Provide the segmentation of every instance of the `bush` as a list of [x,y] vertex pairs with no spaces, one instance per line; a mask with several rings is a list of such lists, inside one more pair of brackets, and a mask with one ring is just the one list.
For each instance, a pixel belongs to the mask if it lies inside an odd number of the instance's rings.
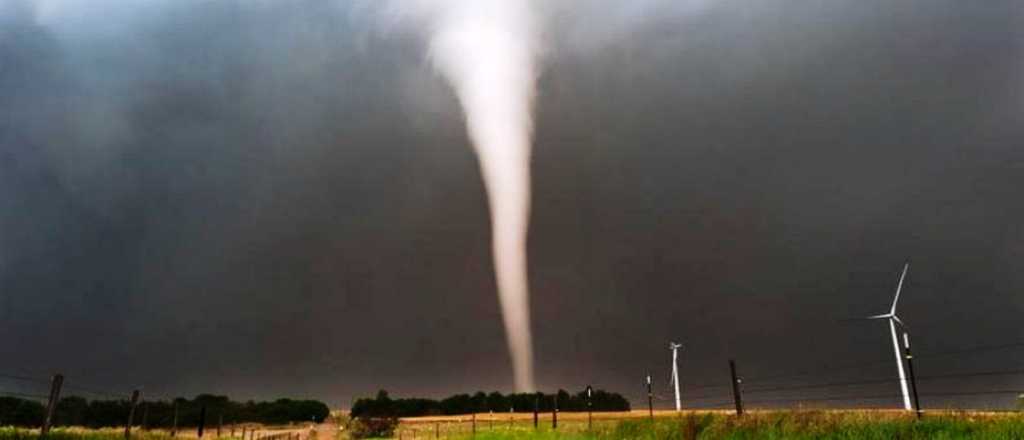
[[400,421],[394,417],[362,417],[353,419],[349,424],[349,433],[352,438],[384,438],[393,437],[395,431]]

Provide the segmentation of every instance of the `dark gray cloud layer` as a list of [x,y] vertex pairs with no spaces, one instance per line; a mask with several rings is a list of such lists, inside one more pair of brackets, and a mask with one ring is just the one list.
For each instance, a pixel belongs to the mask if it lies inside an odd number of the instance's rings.
[[[164,395],[216,391],[247,397],[306,394],[339,404],[383,386],[399,394],[438,394],[512,385],[491,269],[486,205],[478,170],[452,94],[424,63],[420,44],[404,35],[381,33],[362,6],[300,2],[185,2],[111,11],[109,21],[41,12],[26,2],[0,6],[0,357],[14,370],[45,374],[56,370],[112,390],[138,385]],[[664,1],[606,11],[595,1],[553,8],[537,107],[530,269],[539,384],[577,389],[589,382],[633,393],[643,370],[668,373],[668,339],[685,340],[684,383],[721,383],[726,358],[737,357],[750,375],[891,357],[883,325],[838,320],[884,310],[904,258],[913,259],[902,310],[924,352],[1020,340],[1024,207],[1017,192],[1024,184],[1024,13],[1016,1],[798,2],[777,0],[754,6],[729,1],[670,8]],[[922,374],[1005,366],[1020,356],[1000,352],[921,365]],[[1009,377],[975,387],[1020,386],[1022,378]],[[885,363],[863,376],[893,376]],[[964,389],[956,382],[933,390]]]

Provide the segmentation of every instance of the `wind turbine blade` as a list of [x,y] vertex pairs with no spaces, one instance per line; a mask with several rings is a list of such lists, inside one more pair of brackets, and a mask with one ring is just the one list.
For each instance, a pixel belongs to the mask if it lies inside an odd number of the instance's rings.
[[903,328],[906,329],[907,327],[899,318],[896,314],[892,315],[892,319],[897,323]]
[[907,262],[904,267],[899,280],[897,288],[895,297],[889,314],[895,314],[897,304],[901,291],[905,276],[908,270],[909,266],[909,262]]
[[882,314],[869,316],[862,319],[885,319],[890,318],[895,315],[890,313],[885,313],[887,314]]

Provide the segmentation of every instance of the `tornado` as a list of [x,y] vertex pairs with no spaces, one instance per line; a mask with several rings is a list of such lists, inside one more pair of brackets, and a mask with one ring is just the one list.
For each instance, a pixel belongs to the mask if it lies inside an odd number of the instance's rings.
[[476,152],[489,203],[494,269],[506,336],[513,368],[515,388],[521,392],[535,391],[527,267],[527,241],[530,205],[530,153],[533,127],[532,112],[536,80],[536,43],[534,21],[528,0],[451,0],[436,3],[439,7],[429,31],[428,57],[433,67],[452,87],[462,108],[469,138]]

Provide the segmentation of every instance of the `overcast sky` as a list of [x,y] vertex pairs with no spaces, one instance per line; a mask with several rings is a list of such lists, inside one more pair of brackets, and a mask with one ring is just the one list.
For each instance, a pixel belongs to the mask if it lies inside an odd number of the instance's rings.
[[[166,396],[214,392],[241,398],[314,397],[338,407],[383,387],[395,395],[438,396],[481,389],[511,391],[512,377],[493,278],[487,206],[478,168],[454,95],[425,59],[422,40],[383,21],[372,2],[152,0],[52,1],[0,0],[0,360],[0,373],[42,376],[62,371],[71,385]],[[811,369],[806,383],[895,377],[887,325],[844,319],[887,311],[903,261],[912,261],[899,313],[912,329],[917,352],[934,353],[1024,341],[1024,203],[1024,8],[1019,0],[643,1],[614,6],[595,1],[547,3],[536,111],[529,266],[538,384],[546,390],[595,386],[625,393],[639,406],[640,380],[647,369],[655,374],[657,394],[668,395],[669,340],[683,341],[683,388],[728,383],[727,358],[750,378]],[[919,360],[920,375],[1024,368],[1018,348]],[[976,390],[1024,389],[1024,376],[997,376],[978,382],[932,380],[921,384],[923,395]],[[876,405],[898,404],[896,384],[804,391],[811,398],[892,393]],[[1012,394],[979,396],[974,405],[1006,405]],[[0,380],[0,391],[24,391],[28,385]],[[877,362],[842,373],[823,367]]]

